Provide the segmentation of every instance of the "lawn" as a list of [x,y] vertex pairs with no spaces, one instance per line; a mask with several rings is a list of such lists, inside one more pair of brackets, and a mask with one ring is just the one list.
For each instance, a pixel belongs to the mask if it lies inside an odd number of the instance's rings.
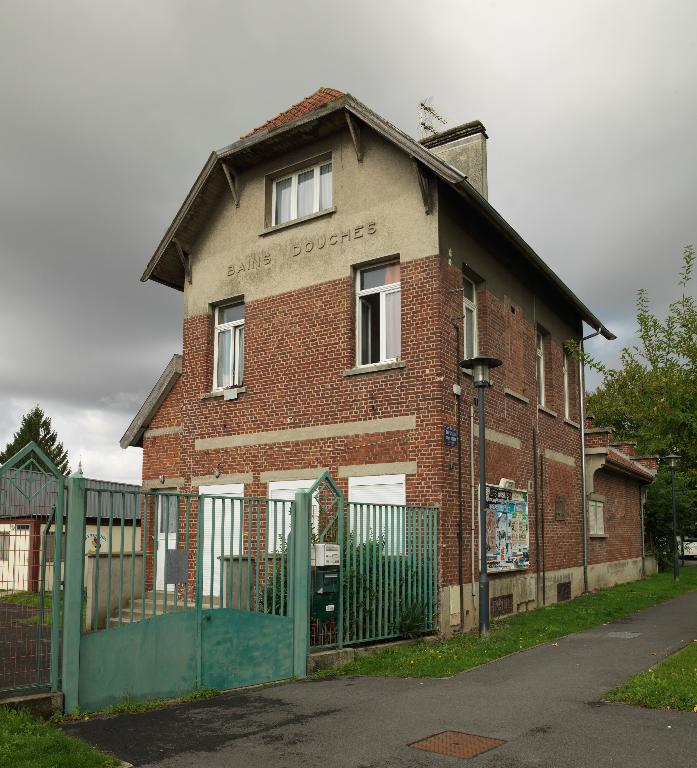
[[68,736],[50,724],[33,718],[24,712],[0,708],[0,768],[107,768],[120,765],[120,761],[114,757],[101,752],[79,740]]
[[654,667],[632,678],[622,685],[606,694],[605,698],[609,701],[638,705],[646,708],[697,711],[697,639],[691,644]]
[[552,641],[566,635],[609,622],[693,590],[697,590],[697,569],[684,569],[678,584],[673,583],[672,574],[664,573],[639,581],[584,595],[572,600],[493,622],[490,639],[481,641],[475,631],[443,641],[423,641],[412,645],[396,646],[374,654],[361,657],[337,669],[317,672],[312,677],[316,679],[342,675],[371,675],[397,677],[447,677],[521,650]]
[[[40,609],[40,594],[37,592],[17,591],[15,592],[0,592],[0,604],[8,604],[28,607]],[[44,608],[49,611],[52,604],[52,592],[46,591],[44,598]]]

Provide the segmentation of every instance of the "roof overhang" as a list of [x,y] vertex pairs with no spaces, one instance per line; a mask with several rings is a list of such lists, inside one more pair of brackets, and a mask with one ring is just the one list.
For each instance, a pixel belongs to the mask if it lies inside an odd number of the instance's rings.
[[656,476],[654,472],[631,458],[611,447],[599,446],[595,447],[586,447],[585,452],[587,483],[587,494],[594,494],[594,483],[595,473],[601,469],[630,477],[642,484],[648,485],[654,482]]
[[124,449],[131,447],[142,447],[144,434],[150,422],[180,377],[182,370],[182,356],[175,353],[150,393],[120,440],[120,446]]
[[469,182],[464,174],[434,154],[348,93],[295,120],[275,128],[259,131],[211,154],[143,273],[141,281],[153,280],[183,291],[186,275],[186,266],[182,260],[182,250],[190,250],[203,219],[213,204],[231,183],[230,175],[254,166],[263,161],[343,129],[347,128],[347,114],[353,116],[424,167],[438,179],[451,187],[512,244],[540,277],[549,282],[566,299],[589,326],[609,340],[616,338],[577,296],[564,283],[515,230]]

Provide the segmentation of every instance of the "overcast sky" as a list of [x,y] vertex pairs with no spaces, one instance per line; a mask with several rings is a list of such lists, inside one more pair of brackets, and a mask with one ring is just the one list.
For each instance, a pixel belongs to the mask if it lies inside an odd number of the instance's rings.
[[38,401],[51,416],[75,467],[81,455],[88,476],[139,482],[141,451],[119,449],[118,440],[181,340],[182,294],[157,284],[138,282],[144,267],[209,154],[323,85],[349,92],[407,132],[416,135],[418,102],[429,95],[450,126],[473,119],[482,119],[489,133],[489,200],[619,337],[617,343],[594,342],[591,351],[610,362],[632,338],[635,290],[645,285],[660,308],[673,296],[683,244],[696,241],[697,99],[697,4],[688,0],[545,0],[473,0],[414,2],[216,2],[209,0],[45,2],[0,0],[0,449],[11,437],[23,413]]

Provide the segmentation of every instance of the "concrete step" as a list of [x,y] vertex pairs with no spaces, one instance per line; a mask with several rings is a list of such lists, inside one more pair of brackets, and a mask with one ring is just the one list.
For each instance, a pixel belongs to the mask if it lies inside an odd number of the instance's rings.
[[[142,621],[144,612],[146,619],[154,616],[165,614],[165,592],[152,592],[146,594],[145,598],[140,598],[133,601],[133,622]],[[166,612],[170,613],[195,609],[195,603],[189,600],[185,608],[183,598],[177,594],[176,606],[174,600],[174,593],[167,593],[166,600]],[[208,598],[204,597],[202,604],[202,608],[220,608],[222,604],[219,597]],[[121,624],[131,623],[131,608],[130,604],[122,608]],[[119,626],[118,611],[115,611],[109,622],[111,627]]]

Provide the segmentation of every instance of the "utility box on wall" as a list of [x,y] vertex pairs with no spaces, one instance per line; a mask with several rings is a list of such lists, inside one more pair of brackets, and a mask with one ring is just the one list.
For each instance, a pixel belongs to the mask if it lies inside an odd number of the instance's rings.
[[312,584],[311,617],[323,621],[337,618],[339,607],[340,573],[340,552],[338,544],[331,544],[319,543],[312,546]]

